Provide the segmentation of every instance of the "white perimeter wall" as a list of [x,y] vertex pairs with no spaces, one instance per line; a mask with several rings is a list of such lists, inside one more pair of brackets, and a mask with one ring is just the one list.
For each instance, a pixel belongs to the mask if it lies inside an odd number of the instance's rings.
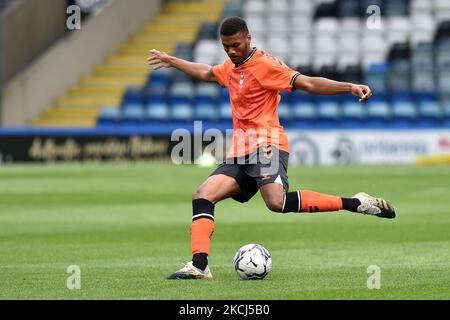
[[287,131],[291,151],[289,162],[291,164],[322,165],[367,164],[414,164],[418,157],[429,156],[450,155],[450,129],[430,130],[425,130],[328,130],[318,131],[314,130],[296,131]]

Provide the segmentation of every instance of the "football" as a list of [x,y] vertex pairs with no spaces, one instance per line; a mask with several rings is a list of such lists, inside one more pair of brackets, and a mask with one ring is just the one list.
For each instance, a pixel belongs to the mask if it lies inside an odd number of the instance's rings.
[[234,267],[236,272],[241,279],[248,280],[260,280],[264,279],[271,270],[272,266],[272,260],[269,251],[261,245],[257,244],[247,244],[240,248],[235,255],[234,260]]

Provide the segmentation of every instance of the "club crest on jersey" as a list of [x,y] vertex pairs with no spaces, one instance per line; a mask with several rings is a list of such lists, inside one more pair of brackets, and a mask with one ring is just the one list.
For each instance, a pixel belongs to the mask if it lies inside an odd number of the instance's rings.
[[239,89],[242,89],[244,84],[245,78],[244,72],[241,72],[241,75],[239,85]]

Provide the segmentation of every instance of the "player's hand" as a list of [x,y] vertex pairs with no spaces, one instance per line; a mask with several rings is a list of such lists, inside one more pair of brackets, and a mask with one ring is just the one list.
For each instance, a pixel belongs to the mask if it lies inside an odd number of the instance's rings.
[[361,102],[361,103],[365,102],[372,97],[372,93],[371,89],[367,86],[363,85],[359,85],[353,84],[352,86],[351,93],[355,96],[360,97],[359,102]]
[[148,64],[153,67],[152,68],[153,70],[157,70],[163,68],[169,68],[171,67],[170,60],[170,56],[164,52],[161,52],[155,49],[151,49],[153,50],[150,50],[150,57],[148,57]]

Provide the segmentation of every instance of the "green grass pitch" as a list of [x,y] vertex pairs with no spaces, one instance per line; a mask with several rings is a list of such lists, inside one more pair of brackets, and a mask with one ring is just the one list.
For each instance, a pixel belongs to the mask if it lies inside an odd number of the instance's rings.
[[[397,219],[389,220],[345,212],[302,215],[295,214],[285,215],[270,213],[265,207],[259,194],[247,204],[240,204],[227,199],[216,206],[216,226],[211,249],[210,264],[214,277],[213,281],[168,281],[164,278],[190,260],[189,226],[191,219],[191,195],[212,170],[188,166],[137,164],[92,164],[88,165],[16,166],[0,167],[0,299],[249,299],[450,299],[450,167],[290,167],[289,172],[291,190],[302,188],[349,197],[360,191],[385,197],[396,206]],[[233,270],[233,257],[239,246],[254,242],[263,244],[272,254],[273,270],[264,281],[241,281]],[[367,269],[372,264],[381,268],[381,290],[367,289]],[[81,270],[81,290],[66,289],[69,265],[78,265]]]

